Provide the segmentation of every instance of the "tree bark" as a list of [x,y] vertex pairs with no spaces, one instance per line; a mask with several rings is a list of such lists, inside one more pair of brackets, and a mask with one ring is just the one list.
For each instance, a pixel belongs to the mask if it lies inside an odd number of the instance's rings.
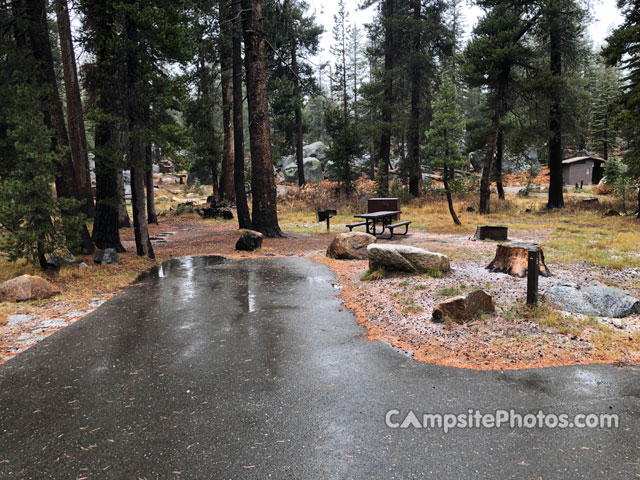
[[500,122],[504,106],[504,96],[506,88],[506,84],[509,73],[507,72],[500,77],[493,108],[490,133],[486,156],[484,160],[480,188],[480,198],[479,213],[484,214],[488,214],[489,210],[491,178],[491,174],[499,129],[500,129]]
[[295,111],[296,137],[296,161],[298,173],[298,182],[300,186],[304,185],[306,182],[304,172],[303,143],[303,130],[301,104],[302,100],[299,82],[299,72],[297,58],[297,39],[292,34],[291,41],[291,65],[293,73],[293,80],[295,87],[296,104]]
[[158,219],[155,204],[155,196],[153,172],[153,150],[151,145],[147,145],[145,149],[145,158],[146,162],[145,167],[145,178],[147,213],[148,223],[153,223],[158,224]]
[[117,171],[118,193],[119,197],[118,220],[118,228],[130,228],[131,224],[127,208],[126,207],[125,188],[123,175],[122,170]]
[[502,169],[504,146],[504,135],[501,127],[498,132],[497,144],[496,161],[496,185],[499,199],[504,200],[505,196],[502,179]]
[[[119,234],[119,219],[120,207],[124,202],[124,195],[120,196],[120,189],[118,183],[118,176],[117,163],[114,157],[120,155],[120,144],[116,126],[112,121],[102,120],[97,123],[95,135],[96,152],[95,161],[96,187],[96,214],[93,226],[92,237],[99,249],[114,248],[121,253],[126,251],[122,245]],[[108,100],[98,100],[103,107],[107,109]],[[103,90],[102,95],[106,94],[108,90]]]
[[232,41],[233,30],[231,22],[231,7],[229,0],[222,0],[221,5],[220,46],[220,54],[223,120],[223,157],[219,190],[219,200],[233,203],[235,199],[234,184],[234,140],[233,117],[233,88]]
[[145,146],[141,137],[142,131],[145,126],[145,111],[140,102],[141,94],[139,86],[142,79],[142,71],[141,58],[139,58],[139,33],[134,21],[128,14],[125,20],[125,36],[131,44],[126,55],[127,80],[126,85],[126,97],[128,124],[129,130],[128,157],[131,176],[132,212],[137,255],[155,258],[149,235],[147,222],[144,181],[145,177],[146,155]]
[[413,44],[413,55],[411,69],[411,98],[409,132],[409,162],[410,166],[409,187],[409,191],[413,197],[418,197],[421,183],[420,146],[420,95],[421,75],[419,58],[421,39],[420,30],[417,25],[421,20],[421,0],[413,0],[413,19],[416,24],[414,27],[416,29]]
[[451,191],[450,191],[448,182],[450,178],[449,168],[444,164],[443,173],[443,182],[445,190],[449,211],[453,220],[456,225],[462,225],[455,211],[452,199]]
[[274,238],[284,236],[278,224],[276,197],[276,193],[271,152],[267,91],[266,86],[265,47],[261,5],[259,0],[242,0],[242,7],[244,12],[243,27],[245,50],[245,62],[250,136],[251,162],[252,167],[251,176],[253,212],[253,228],[268,237]]
[[[79,191],[72,159],[69,149],[69,143],[61,101],[59,96],[50,41],[45,0],[28,0],[21,4],[25,10],[28,21],[28,33],[30,41],[31,50],[39,68],[36,73],[43,84],[47,86],[45,123],[53,130],[52,147],[61,157],[60,166],[55,177],[56,193],[58,197],[70,198],[82,201]],[[88,254],[94,252],[94,246],[86,226],[84,223],[79,232],[81,240],[80,253]],[[79,213],[79,209],[75,208],[67,213],[73,217]]]
[[377,194],[384,197],[389,195],[389,167],[390,161],[391,139],[392,106],[393,100],[393,80],[394,56],[398,53],[393,51],[393,33],[390,21],[394,14],[394,0],[385,0],[384,9],[385,28],[384,49],[384,100],[382,108],[382,119],[383,123],[382,132],[380,139],[380,156],[376,181],[377,185]]
[[84,201],[80,209],[90,218],[95,217],[95,208],[91,183],[83,110],[70,24],[67,0],[55,0],[55,6],[62,58],[67,114],[68,133],[72,160],[76,176],[79,195]]
[[244,155],[243,104],[243,95],[242,84],[243,80],[242,57],[242,32],[241,23],[242,7],[239,0],[233,3],[233,9],[235,21],[233,32],[232,54],[233,70],[233,114],[234,146],[234,187],[237,209],[237,215],[240,229],[252,229],[252,223],[247,200],[245,184]]
[[[548,143],[549,153],[549,161],[550,179],[547,209],[564,208],[563,189],[562,162],[563,158],[562,135],[562,117],[561,96],[557,85],[551,93],[552,101],[550,108],[549,121],[550,128],[552,135]],[[561,28],[560,19],[551,19],[550,32],[550,68],[553,79],[561,79],[562,75],[562,51]]]
[[[99,249],[113,248],[121,253],[126,251],[122,245],[119,234],[119,209],[124,200],[124,185],[118,181],[118,174],[122,175],[123,160],[122,149],[123,137],[122,128],[118,119],[122,117],[120,101],[121,86],[124,80],[122,62],[115,62],[109,44],[111,36],[108,20],[101,10],[105,5],[96,2],[96,15],[86,14],[87,23],[96,36],[95,53],[95,64],[87,70],[86,84],[90,104],[101,114],[95,123],[94,131],[95,147],[95,162],[96,198],[95,207],[96,213],[93,225],[92,238]],[[119,192],[122,187],[122,196]]]

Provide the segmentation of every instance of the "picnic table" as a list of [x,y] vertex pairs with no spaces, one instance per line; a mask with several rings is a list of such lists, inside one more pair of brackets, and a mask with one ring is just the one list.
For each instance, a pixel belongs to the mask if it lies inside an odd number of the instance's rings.
[[[377,237],[382,236],[388,229],[391,239],[394,233],[394,229],[402,226],[406,227],[403,235],[407,234],[410,221],[406,221],[393,223],[391,222],[402,212],[398,210],[394,210],[390,211],[381,211],[370,213],[359,214],[353,216],[356,218],[364,219],[364,222],[359,222],[346,225],[350,231],[357,226],[365,225],[366,229],[366,232]],[[378,222],[380,222],[381,231],[378,234],[377,227]]]

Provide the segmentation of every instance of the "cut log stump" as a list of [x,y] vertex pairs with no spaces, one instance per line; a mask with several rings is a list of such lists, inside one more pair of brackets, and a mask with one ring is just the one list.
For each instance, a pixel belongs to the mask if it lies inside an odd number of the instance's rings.
[[552,276],[544,261],[543,251],[536,244],[519,242],[521,243],[507,243],[498,245],[494,259],[487,267],[488,271],[495,272],[506,273],[510,275],[522,278],[527,275],[528,254],[528,250],[532,248],[539,248],[539,265],[540,275],[547,277]]

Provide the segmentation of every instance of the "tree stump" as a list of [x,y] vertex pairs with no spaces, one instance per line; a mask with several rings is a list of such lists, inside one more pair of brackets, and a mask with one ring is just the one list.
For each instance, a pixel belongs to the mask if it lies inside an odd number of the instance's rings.
[[[522,278],[527,275],[528,251],[531,247],[536,249],[537,245],[530,243],[507,243],[498,245],[495,257],[491,263],[486,267],[489,271],[494,272],[506,273],[510,275]],[[544,261],[543,251],[539,247],[539,274],[546,277],[552,276]]]

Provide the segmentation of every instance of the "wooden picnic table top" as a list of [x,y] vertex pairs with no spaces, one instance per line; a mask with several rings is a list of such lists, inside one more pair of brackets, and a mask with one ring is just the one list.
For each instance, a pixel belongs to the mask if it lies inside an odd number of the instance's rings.
[[374,219],[384,218],[394,216],[399,214],[403,212],[400,211],[379,211],[377,212],[369,213],[354,215],[355,218]]

